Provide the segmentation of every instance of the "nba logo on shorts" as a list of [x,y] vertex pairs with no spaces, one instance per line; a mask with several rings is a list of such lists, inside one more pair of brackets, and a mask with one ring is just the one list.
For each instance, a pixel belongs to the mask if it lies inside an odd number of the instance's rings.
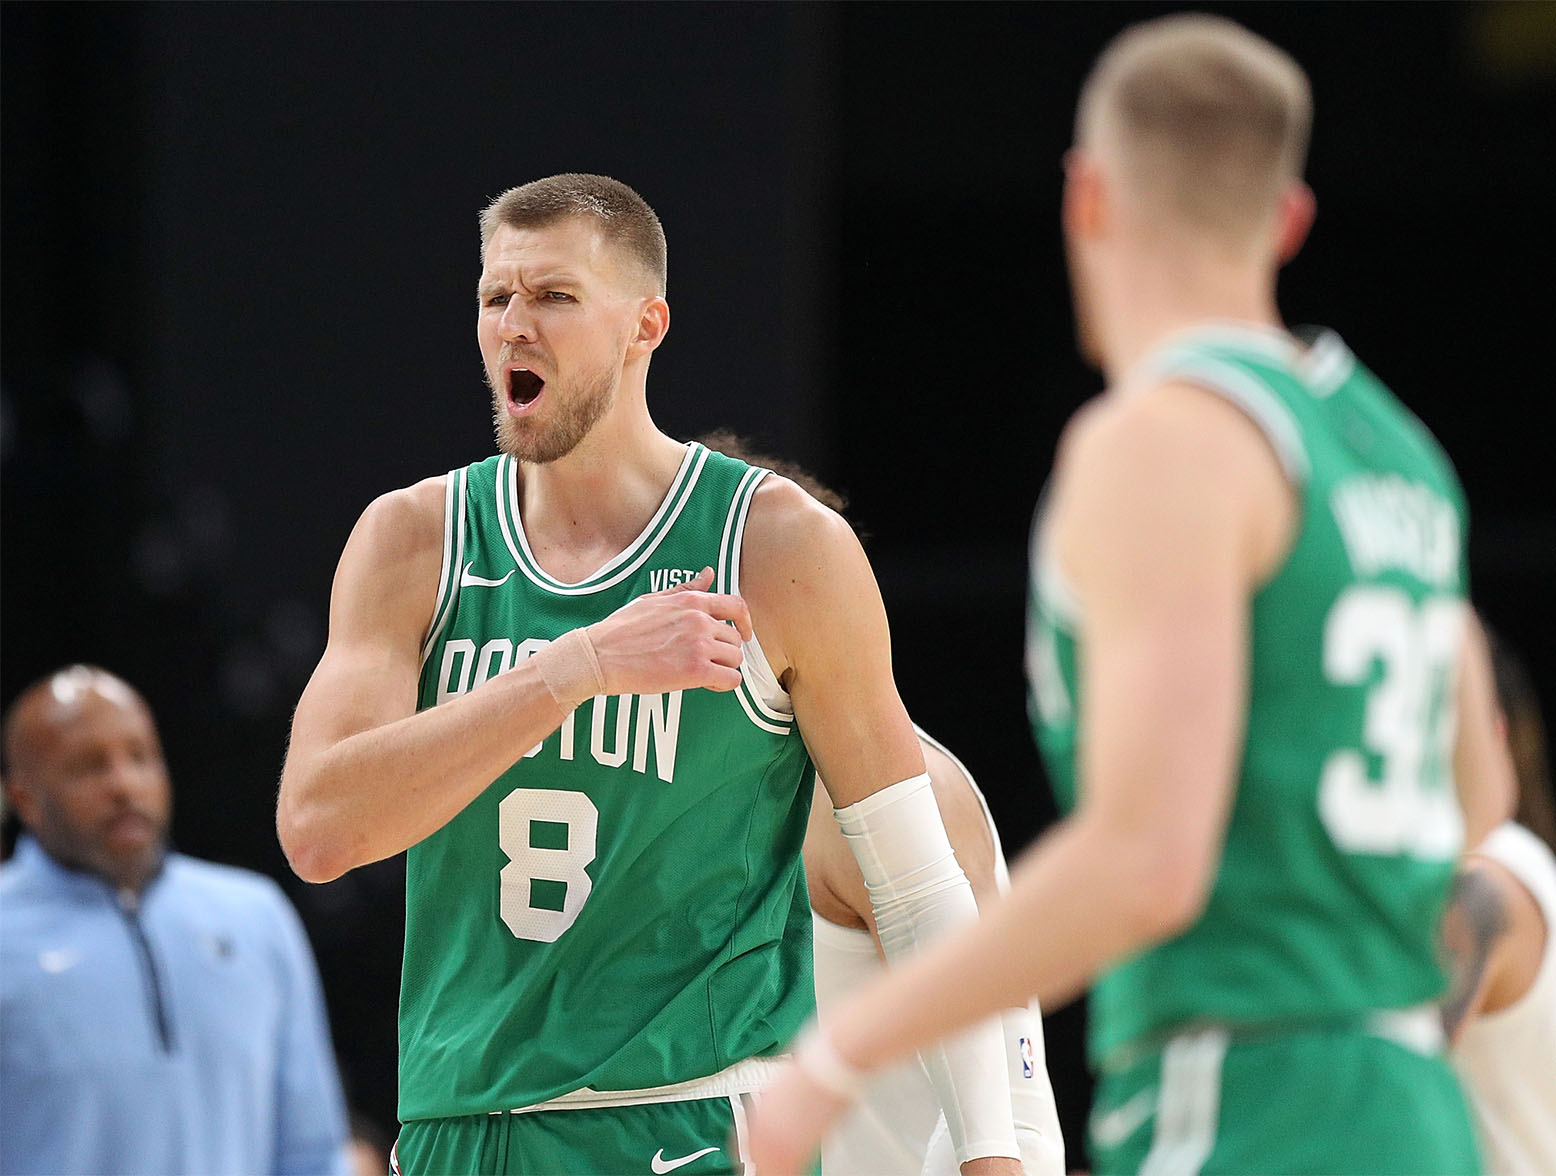
[[1027,1078],[1032,1078],[1034,1074],[1034,1054],[1031,1039],[1025,1036],[1019,1038],[1018,1047],[1022,1065],[1023,1076]]

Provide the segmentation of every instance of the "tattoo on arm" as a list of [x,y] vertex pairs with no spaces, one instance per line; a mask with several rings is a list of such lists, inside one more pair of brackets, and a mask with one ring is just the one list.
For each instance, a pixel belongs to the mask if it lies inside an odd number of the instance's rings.
[[1483,871],[1471,866],[1461,871],[1455,878],[1443,922],[1442,939],[1450,980],[1448,989],[1441,1002],[1441,1016],[1445,1034],[1452,1039],[1464,1021],[1479,990],[1493,949],[1509,927],[1508,914],[1496,886]]

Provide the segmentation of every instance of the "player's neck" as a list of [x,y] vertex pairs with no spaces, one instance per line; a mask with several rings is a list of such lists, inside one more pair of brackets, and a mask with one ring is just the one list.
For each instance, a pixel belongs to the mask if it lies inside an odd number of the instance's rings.
[[[567,581],[594,571],[592,565],[576,576],[568,576],[566,565],[598,558],[601,563],[626,548],[648,523],[663,500],[686,454],[685,446],[659,431],[642,404],[616,405],[570,453],[550,463],[521,465],[520,511],[526,537],[545,570]],[[552,567],[548,554],[559,563]]]
[[1245,323],[1285,330],[1274,297],[1273,280],[1261,267],[1228,264],[1205,258],[1161,253],[1142,257],[1119,269],[1114,287],[1117,292],[1104,330],[1104,372],[1110,386],[1116,386],[1150,350],[1167,337],[1198,324],[1213,322]]

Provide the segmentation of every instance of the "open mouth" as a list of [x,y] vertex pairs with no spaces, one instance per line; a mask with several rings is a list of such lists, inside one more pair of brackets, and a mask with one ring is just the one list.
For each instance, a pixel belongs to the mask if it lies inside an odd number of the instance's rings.
[[521,409],[529,406],[539,397],[544,388],[545,380],[526,368],[509,369],[508,397],[510,404]]

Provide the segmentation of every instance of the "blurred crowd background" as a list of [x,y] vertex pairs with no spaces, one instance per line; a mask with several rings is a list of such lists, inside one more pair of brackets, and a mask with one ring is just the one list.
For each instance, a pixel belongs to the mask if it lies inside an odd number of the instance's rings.
[[[280,879],[304,915],[322,970],[349,1102],[392,1126],[403,873],[393,860],[314,888],[289,875],[273,834],[273,803],[291,709],[323,646],[333,564],[356,517],[376,494],[491,453],[489,402],[475,349],[476,210],[505,187],[559,171],[601,171],[633,184],[660,213],[670,244],[671,333],[650,373],[650,406],[662,428],[686,437],[724,426],[808,467],[848,496],[890,609],[899,686],[913,716],[965,760],[984,788],[1010,850],[1029,842],[1054,813],[1025,723],[1021,655],[1027,529],[1063,420],[1100,385],[1075,355],[1058,225],[1059,180],[1079,82],[1099,47],[1125,23],[1181,5],[704,4],[4,5],[3,17],[3,331],[0,335],[4,702],[37,676],[72,660],[102,664],[141,687],[160,719],[177,794],[173,842],[186,852],[262,870]],[[1549,711],[1556,683],[1556,487],[1550,441],[1556,132],[1556,4],[1214,4],[1295,54],[1315,82],[1316,126],[1308,176],[1318,196],[1319,221],[1282,287],[1287,321],[1333,326],[1446,443],[1470,495],[1473,592],[1490,625],[1524,658]],[[1088,1097],[1077,1007],[1049,1017],[1049,1060],[1075,1158]]]

